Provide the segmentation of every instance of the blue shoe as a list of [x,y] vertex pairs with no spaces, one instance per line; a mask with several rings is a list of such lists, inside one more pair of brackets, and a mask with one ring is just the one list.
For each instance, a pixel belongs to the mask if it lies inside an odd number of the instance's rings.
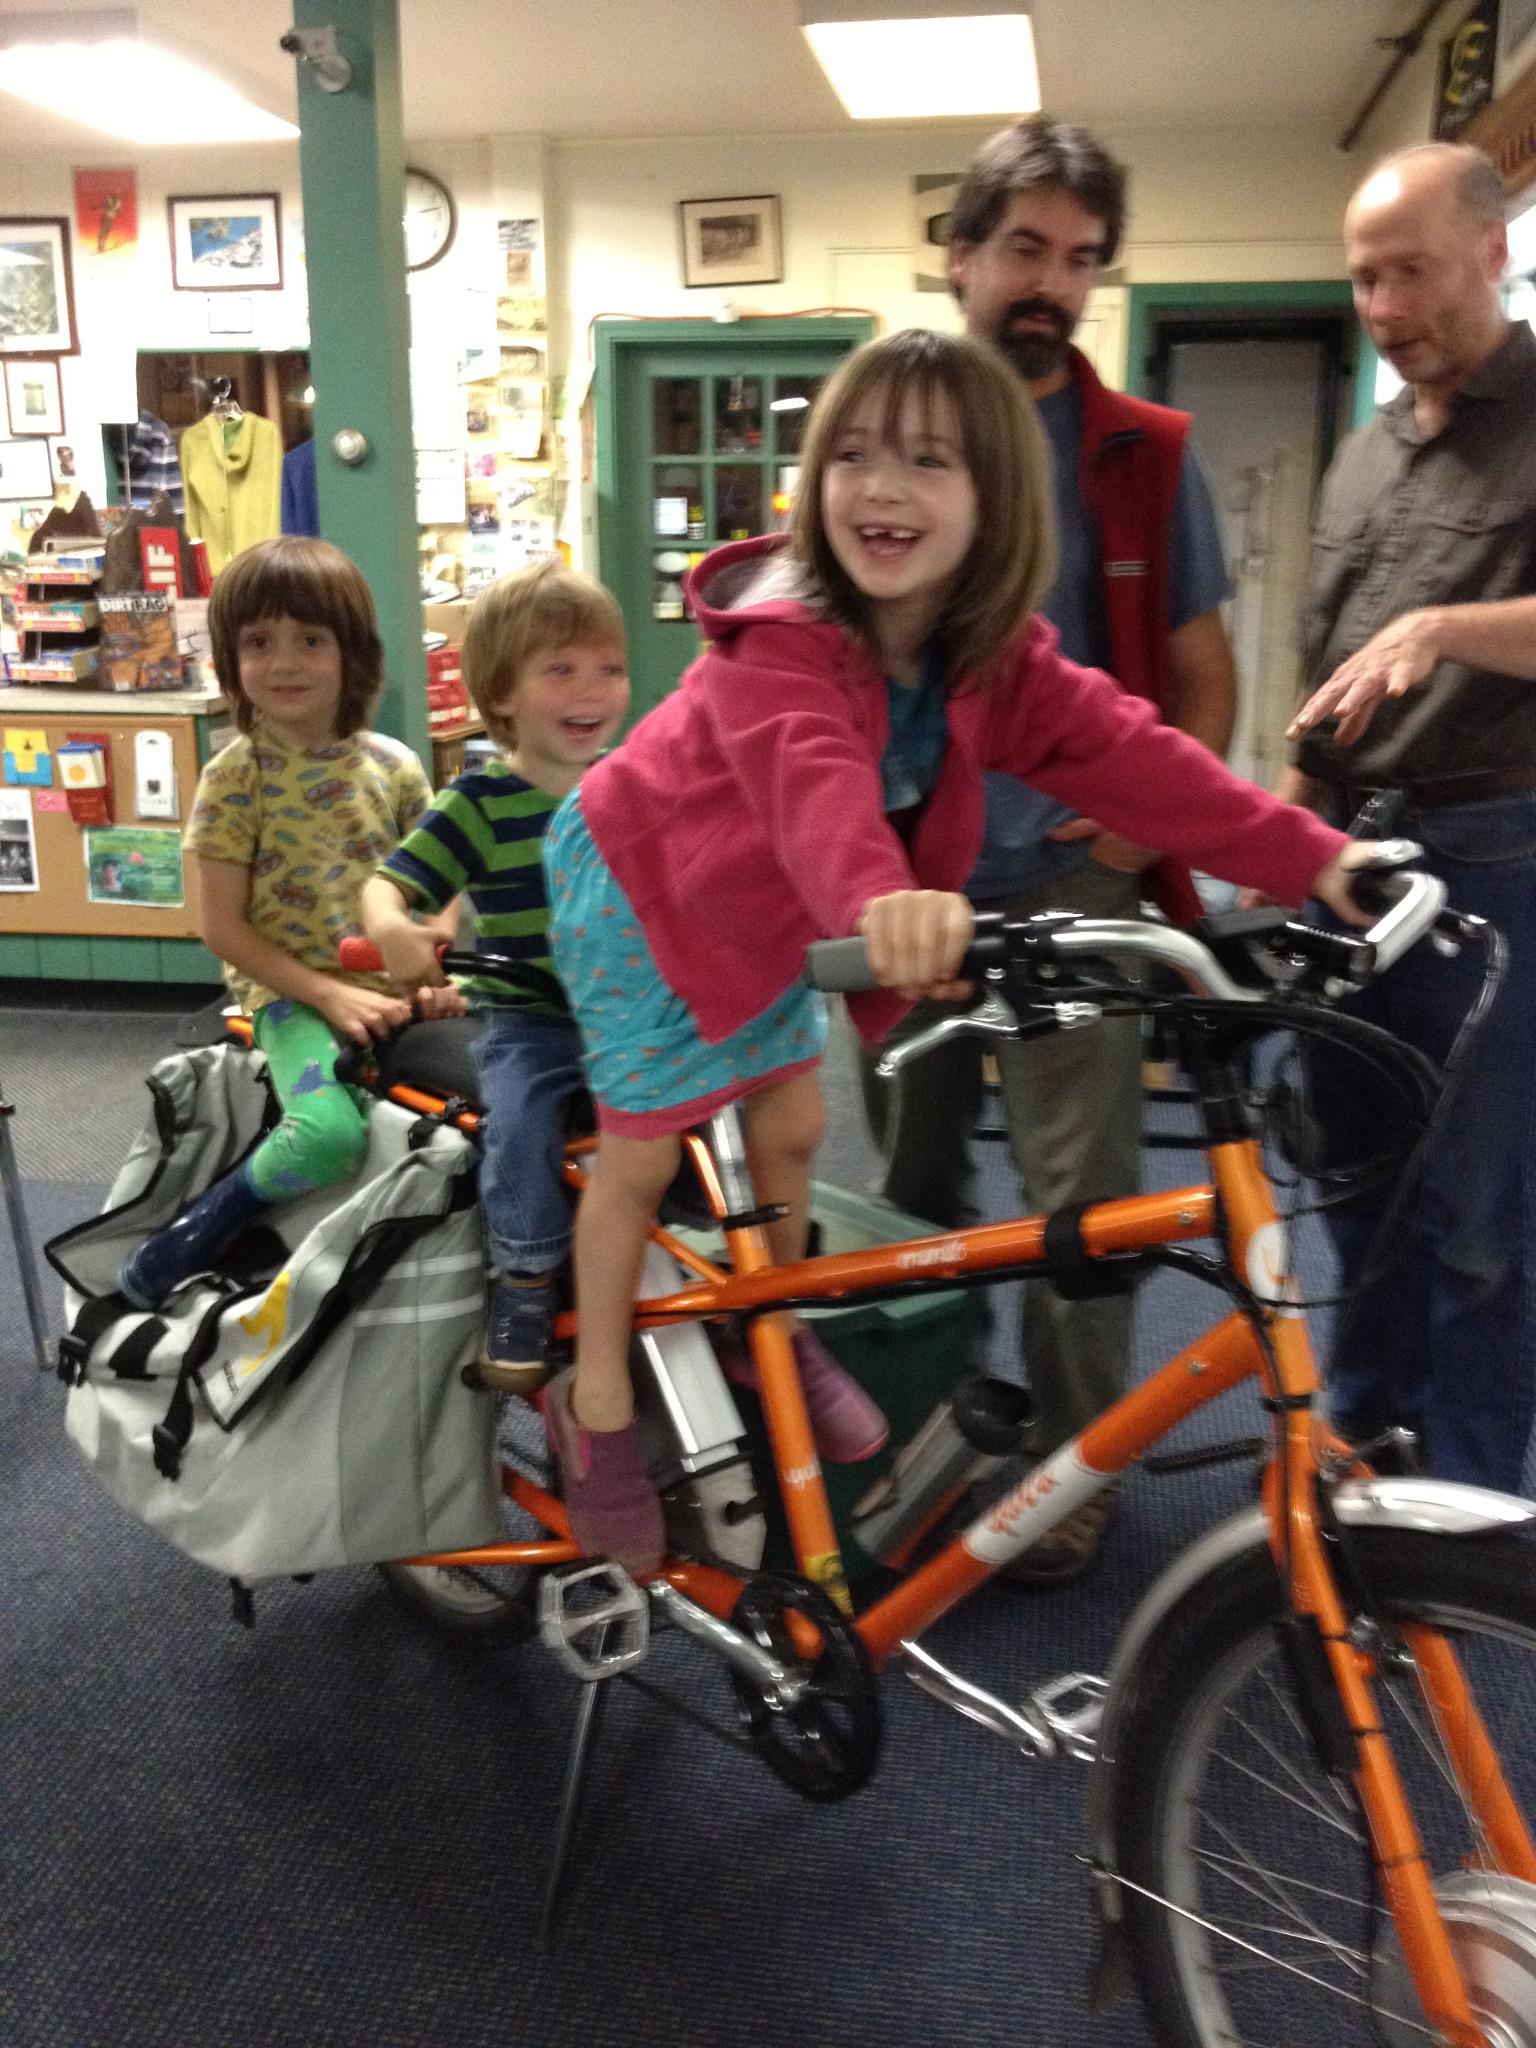
[[243,1165],[214,1183],[171,1223],[149,1237],[123,1264],[118,1277],[118,1289],[137,1309],[154,1309],[180,1282],[212,1265],[218,1252],[242,1229],[266,1213],[271,1204],[254,1189]]
[[482,1353],[475,1369],[482,1384],[496,1391],[526,1396],[540,1389],[551,1373],[546,1357],[556,1306],[556,1291],[552,1275],[529,1276],[493,1275]]

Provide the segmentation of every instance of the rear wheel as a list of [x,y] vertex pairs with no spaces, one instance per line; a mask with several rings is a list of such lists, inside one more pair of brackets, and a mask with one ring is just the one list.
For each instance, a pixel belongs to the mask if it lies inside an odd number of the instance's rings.
[[[1253,1552],[1204,1580],[1168,1618],[1143,1669],[1116,1747],[1115,1822],[1123,1908],[1140,1988],[1159,2043],[1172,2048],[1424,2048],[1439,2036],[1425,2019],[1373,1876],[1363,1821],[1350,1784],[1325,1773],[1304,1726],[1274,1625],[1283,1610],[1280,1582],[1266,1552]],[[1382,1626],[1375,1693],[1433,1873],[1439,1903],[1477,2019],[1496,2048],[1536,2048],[1536,1884],[1503,1870],[1460,1788],[1402,1628],[1417,1621],[1438,1628],[1453,1650],[1528,1829],[1536,1829],[1536,1570],[1531,1547],[1509,1537],[1457,1540],[1400,1530],[1360,1531],[1349,1544]]]
[[[538,1584],[543,1569],[535,1566],[417,1566],[392,1562],[376,1567],[390,1590],[405,1608],[449,1634],[515,1643],[536,1632]],[[549,1475],[542,1417],[527,1402],[510,1398],[503,1404],[498,1424],[500,1458],[547,1486]],[[549,1532],[532,1516],[505,1499],[501,1502],[505,1542],[529,1542],[547,1538]]]

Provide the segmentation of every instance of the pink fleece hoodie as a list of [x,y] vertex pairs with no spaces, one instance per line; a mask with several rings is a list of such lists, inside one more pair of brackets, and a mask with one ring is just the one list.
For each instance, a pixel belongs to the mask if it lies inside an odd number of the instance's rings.
[[[580,801],[590,832],[636,912],[665,981],[687,1004],[705,1041],[720,1042],[778,998],[800,975],[809,941],[852,934],[870,898],[906,888],[963,891],[979,853],[983,828],[982,770],[1012,773],[1120,834],[1296,904],[1345,840],[1319,819],[1235,778],[1204,746],[1159,721],[1150,704],[1127,695],[1108,676],[1062,659],[1053,627],[1035,617],[1018,634],[991,689],[956,689],[945,701],[949,747],[908,849],[884,818],[879,765],[889,734],[886,682],[873,656],[838,626],[818,620],[793,595],[781,538],[734,542],[713,552],[688,579],[693,611],[709,644],[672,693],[582,779]],[[908,1006],[884,991],[848,1002],[864,1037],[877,1040]]]

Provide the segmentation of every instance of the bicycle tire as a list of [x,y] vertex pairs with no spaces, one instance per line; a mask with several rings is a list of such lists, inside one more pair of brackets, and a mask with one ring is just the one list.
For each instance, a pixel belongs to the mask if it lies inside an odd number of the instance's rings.
[[537,1627],[536,1605],[539,1568],[533,1566],[493,1568],[414,1566],[395,1562],[379,1564],[376,1569],[401,1606],[449,1635],[515,1644],[533,1636]]
[[[1325,1775],[1298,1715],[1273,1626],[1284,1608],[1280,1582],[1267,1551],[1252,1550],[1210,1574],[1168,1616],[1140,1669],[1116,1743],[1112,1803],[1124,1925],[1139,1991],[1160,2048],[1379,2048],[1425,2038],[1423,2017],[1404,1970],[1394,1928],[1376,1893],[1353,1793]],[[1388,1656],[1405,1654],[1391,1623],[1421,1620],[1443,1627],[1456,1650],[1528,1825],[1536,1819],[1536,1550],[1510,1536],[1459,1539],[1401,1529],[1377,1529],[1353,1535],[1349,1552],[1385,1630]],[[1457,1833],[1477,1839],[1417,1706],[1412,1671],[1402,1664],[1376,1691],[1421,1831],[1443,1906],[1481,1867]],[[1536,2004],[1523,2005],[1536,1981],[1536,1887],[1515,1880],[1515,2030],[1496,2036],[1521,2048],[1536,2040]],[[1491,2013],[1509,1990],[1472,1981],[1495,1966],[1472,1955],[1452,1932],[1470,1995]],[[1483,1949],[1494,1948],[1492,1880],[1483,1879],[1490,1895]]]

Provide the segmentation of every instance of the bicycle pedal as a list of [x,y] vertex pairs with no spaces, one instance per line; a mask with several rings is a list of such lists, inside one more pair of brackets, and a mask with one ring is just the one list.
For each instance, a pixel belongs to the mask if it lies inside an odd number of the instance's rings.
[[625,1570],[613,1561],[599,1561],[568,1571],[546,1573],[540,1582],[538,1627],[543,1644],[584,1683],[605,1680],[633,1667],[646,1656],[649,1646],[649,1603],[645,1594]]
[[1099,1733],[1108,1686],[1102,1677],[1085,1673],[1069,1673],[1042,1686],[1028,1696],[1027,1705],[1047,1727],[1059,1753],[1077,1761],[1090,1762],[1096,1759]]

